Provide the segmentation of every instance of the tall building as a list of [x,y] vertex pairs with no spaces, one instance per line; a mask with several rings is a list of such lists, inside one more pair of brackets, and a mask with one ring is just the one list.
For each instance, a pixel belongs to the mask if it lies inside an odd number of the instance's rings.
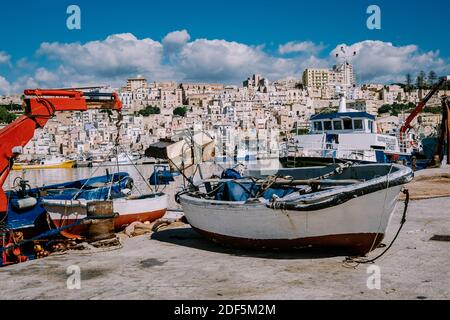
[[343,82],[339,83],[344,86],[352,86],[356,84],[355,74],[353,68],[353,67],[350,63],[346,62],[342,63],[343,64],[333,66],[333,72],[340,74],[342,78],[342,79],[339,80]]
[[328,85],[329,83],[330,70],[323,68],[309,68],[304,71],[303,76],[303,85],[307,87],[322,88]]
[[137,89],[142,88],[146,88],[148,85],[147,80],[144,78],[140,76],[139,76],[135,78],[130,78],[127,80],[127,84],[126,88],[128,92],[131,92]]
[[349,87],[355,85],[355,77],[352,65],[346,62],[342,64],[333,66],[333,69],[319,68],[309,68],[304,71],[303,76],[303,82],[304,86],[312,88],[324,88],[328,86],[338,86]]

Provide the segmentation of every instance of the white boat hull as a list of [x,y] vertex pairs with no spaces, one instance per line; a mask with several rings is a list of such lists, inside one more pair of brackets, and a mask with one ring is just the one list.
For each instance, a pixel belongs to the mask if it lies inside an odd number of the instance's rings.
[[208,238],[217,242],[245,247],[275,248],[310,247],[348,247],[360,252],[366,252],[376,248],[383,238],[396,206],[401,185],[374,192],[348,201],[342,204],[315,211],[294,211],[268,208],[264,203],[245,204],[220,201],[215,201],[213,206],[206,200],[195,198],[185,195],[179,197],[186,217],[193,228]]
[[[153,221],[162,217],[166,213],[168,205],[168,197],[165,193],[154,197],[149,197],[141,199],[132,197],[115,199],[113,201],[113,211],[118,214],[114,219],[115,230],[120,231],[133,222],[138,221],[142,222],[149,221]],[[70,224],[87,217],[87,204],[90,200],[47,200],[42,203],[48,212],[52,220],[57,227]],[[72,233],[80,234],[84,232],[81,224],[74,233],[72,229]]]

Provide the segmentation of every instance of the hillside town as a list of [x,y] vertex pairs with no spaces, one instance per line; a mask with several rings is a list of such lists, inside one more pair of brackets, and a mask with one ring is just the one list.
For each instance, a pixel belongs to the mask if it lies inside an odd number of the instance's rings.
[[[279,151],[279,142],[297,134],[307,133],[309,129],[309,118],[315,114],[337,111],[339,96],[345,93],[348,108],[355,111],[366,112],[377,117],[380,133],[393,134],[408,114],[408,109],[394,110],[396,105],[414,107],[429,91],[425,88],[408,89],[400,84],[389,85],[372,83],[357,85],[354,67],[350,63],[345,62],[329,68],[307,68],[300,77],[273,81],[255,73],[243,81],[242,85],[232,85],[209,83],[186,83],[149,81],[142,76],[130,77],[122,88],[100,88],[104,91],[117,91],[123,104],[123,123],[120,133],[121,144],[133,152],[143,155],[148,146],[162,139],[169,139],[186,129],[191,129],[206,132],[217,139],[217,146],[223,154],[232,153],[240,143],[249,145],[256,141],[258,156],[263,157]],[[97,110],[86,112],[61,112],[42,130],[38,130],[32,140],[26,147],[22,157],[29,159],[50,155],[76,156],[104,158],[113,147],[117,131],[117,114]],[[434,135],[440,122],[440,97],[450,93],[442,89],[428,104],[428,109],[418,117],[415,123],[415,133],[423,138]],[[22,96],[0,96],[0,105],[20,105]],[[14,108],[11,112],[19,115],[22,109]]]

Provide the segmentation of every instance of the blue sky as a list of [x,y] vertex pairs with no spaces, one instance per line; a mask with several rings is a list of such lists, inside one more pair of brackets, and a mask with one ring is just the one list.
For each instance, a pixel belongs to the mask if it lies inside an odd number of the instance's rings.
[[[64,1],[30,1],[3,2],[0,23],[0,92],[21,90],[26,85],[57,86],[76,84],[109,83],[118,85],[122,78],[140,73],[153,80],[210,81],[236,83],[249,72],[266,72],[270,77],[299,76],[305,66],[331,66],[334,62],[330,54],[339,44],[345,44],[358,51],[355,66],[359,81],[389,82],[403,79],[406,72],[414,73],[421,69],[436,69],[437,73],[449,72],[450,44],[447,25],[450,1],[445,0],[413,1],[358,0],[272,1],[265,0],[229,1],[86,1],[80,0]],[[81,7],[81,30],[67,30],[66,25],[66,9],[71,3]],[[366,8],[374,3],[381,8],[381,30],[368,30]],[[281,46],[291,43],[290,50],[280,51]],[[164,44],[163,39],[173,31],[184,31],[171,35]],[[107,41],[108,36],[127,34]],[[96,50],[102,50],[106,58],[102,59]],[[135,63],[131,59],[142,62],[142,69]],[[174,41],[175,47],[166,45]],[[73,74],[73,82],[68,78]]]

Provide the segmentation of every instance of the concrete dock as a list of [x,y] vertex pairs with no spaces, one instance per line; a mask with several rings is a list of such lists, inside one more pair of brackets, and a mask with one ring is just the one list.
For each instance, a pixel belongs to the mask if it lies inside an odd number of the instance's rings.
[[[367,265],[360,265],[352,269],[342,265],[346,254],[326,251],[268,252],[243,251],[219,246],[200,237],[188,226],[125,239],[121,249],[99,249],[94,253],[87,251],[73,251],[0,269],[0,289],[3,299],[206,299],[450,299],[450,242],[429,240],[435,234],[450,235],[450,197],[411,201],[406,224],[390,251],[375,263],[381,270],[381,289],[369,289],[367,285],[368,278]],[[72,265],[79,266],[81,274],[81,289],[67,289],[67,268]],[[398,229],[403,205],[399,203],[384,243],[388,243]],[[384,249],[376,249],[370,256],[375,256]]]

